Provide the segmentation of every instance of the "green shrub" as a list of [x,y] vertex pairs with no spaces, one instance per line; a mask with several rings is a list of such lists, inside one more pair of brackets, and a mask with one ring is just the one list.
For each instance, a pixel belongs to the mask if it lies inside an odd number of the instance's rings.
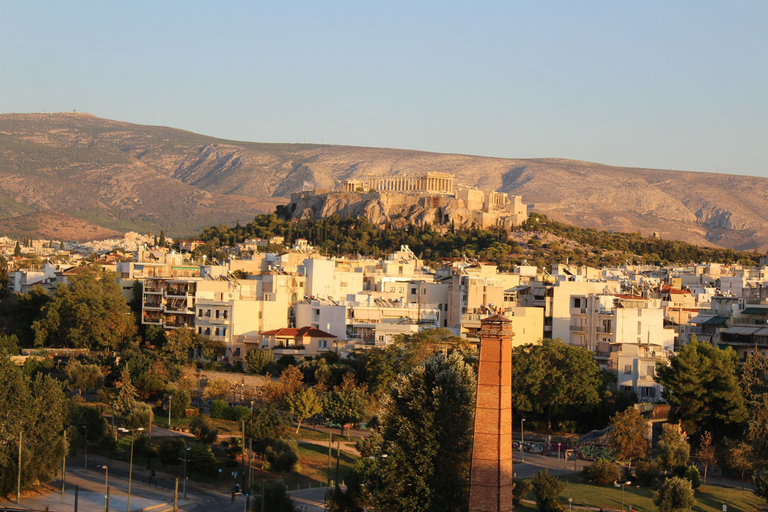
[[524,480],[515,478],[513,481],[514,486],[513,491],[513,505],[519,505],[522,499],[524,499],[532,489],[532,483],[528,480]]
[[216,399],[211,402],[210,411],[210,417],[212,418],[225,419],[227,409],[229,409],[229,404],[225,401],[220,399]]
[[271,471],[288,472],[292,471],[298,462],[299,458],[297,441],[291,439],[289,440],[275,440],[266,448],[265,457]]
[[537,506],[541,512],[562,512],[563,506],[559,500],[559,496],[565,488],[566,484],[554,476],[549,474],[546,469],[533,476],[530,481],[533,489]]
[[661,477],[661,469],[658,463],[654,461],[639,461],[636,466],[635,473],[636,480],[641,484],[647,486],[654,485]]
[[695,505],[694,492],[690,481],[676,477],[672,477],[664,481],[658,491],[654,492],[654,502],[661,512],[688,511]]
[[197,416],[190,421],[189,426],[191,434],[194,434],[197,441],[210,444],[216,441],[218,434],[218,429],[214,428],[208,418],[204,416]]
[[612,483],[621,479],[621,470],[617,464],[601,458],[589,466],[584,468],[582,472],[587,481],[594,485],[607,485]]
[[691,485],[694,490],[699,488],[701,485],[700,474],[698,468],[693,465],[689,465],[686,470],[683,478],[691,482]]
[[249,416],[251,412],[249,408],[241,405],[233,407],[227,407],[224,411],[224,418],[231,421],[240,422],[245,419]]

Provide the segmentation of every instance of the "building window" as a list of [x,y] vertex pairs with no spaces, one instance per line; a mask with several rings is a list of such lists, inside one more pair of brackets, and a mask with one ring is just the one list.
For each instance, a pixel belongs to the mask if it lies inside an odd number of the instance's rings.
[[651,365],[650,365],[648,366],[647,367],[647,376],[653,378],[655,373],[655,367]]
[[223,313],[223,317],[224,319],[228,319],[228,310],[224,310]]
[[576,308],[580,308],[581,306],[580,302],[580,298],[574,298],[573,301],[573,307]]
[[628,364],[624,365],[624,374],[632,375],[632,366],[631,364]]
[[637,333],[639,336],[642,332],[642,323],[643,322],[639,321],[637,323]]
[[220,316],[220,310],[216,309],[218,310],[215,310],[215,317],[217,320]]
[[200,309],[198,311],[198,318],[203,318],[203,311],[204,310]]
[[417,288],[411,288],[411,294],[417,294]]

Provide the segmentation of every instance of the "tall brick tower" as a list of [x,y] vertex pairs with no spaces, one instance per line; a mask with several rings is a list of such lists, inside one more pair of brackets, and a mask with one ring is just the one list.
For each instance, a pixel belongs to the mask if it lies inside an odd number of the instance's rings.
[[472,457],[470,491],[470,512],[494,512],[511,511],[513,507],[512,414],[512,339],[514,335],[510,320],[496,314],[481,321],[480,348],[477,394],[474,424],[474,440]]

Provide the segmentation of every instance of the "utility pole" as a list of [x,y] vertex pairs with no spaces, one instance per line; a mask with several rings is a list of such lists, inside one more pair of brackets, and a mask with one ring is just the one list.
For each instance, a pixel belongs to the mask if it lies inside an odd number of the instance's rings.
[[18,460],[17,483],[17,488],[16,503],[19,504],[20,500],[21,477],[22,447],[22,435],[23,431],[21,429],[19,433],[18,456]]

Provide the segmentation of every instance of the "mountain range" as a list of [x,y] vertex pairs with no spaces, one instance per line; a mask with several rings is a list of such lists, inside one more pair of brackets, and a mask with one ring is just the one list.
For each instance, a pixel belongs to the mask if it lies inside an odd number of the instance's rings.
[[338,179],[364,179],[371,174],[413,174],[437,171],[455,175],[455,183],[522,196],[529,209],[578,226],[617,231],[639,232],[699,244],[741,249],[768,250],[768,178],[696,172],[618,167],[565,159],[509,159],[395,149],[309,144],[279,144],[229,141],[172,128],[132,124],[78,113],[0,114],[0,235],[86,240],[130,230],[181,236],[195,235],[208,225],[249,221],[255,214],[269,212],[307,184],[331,190]]

